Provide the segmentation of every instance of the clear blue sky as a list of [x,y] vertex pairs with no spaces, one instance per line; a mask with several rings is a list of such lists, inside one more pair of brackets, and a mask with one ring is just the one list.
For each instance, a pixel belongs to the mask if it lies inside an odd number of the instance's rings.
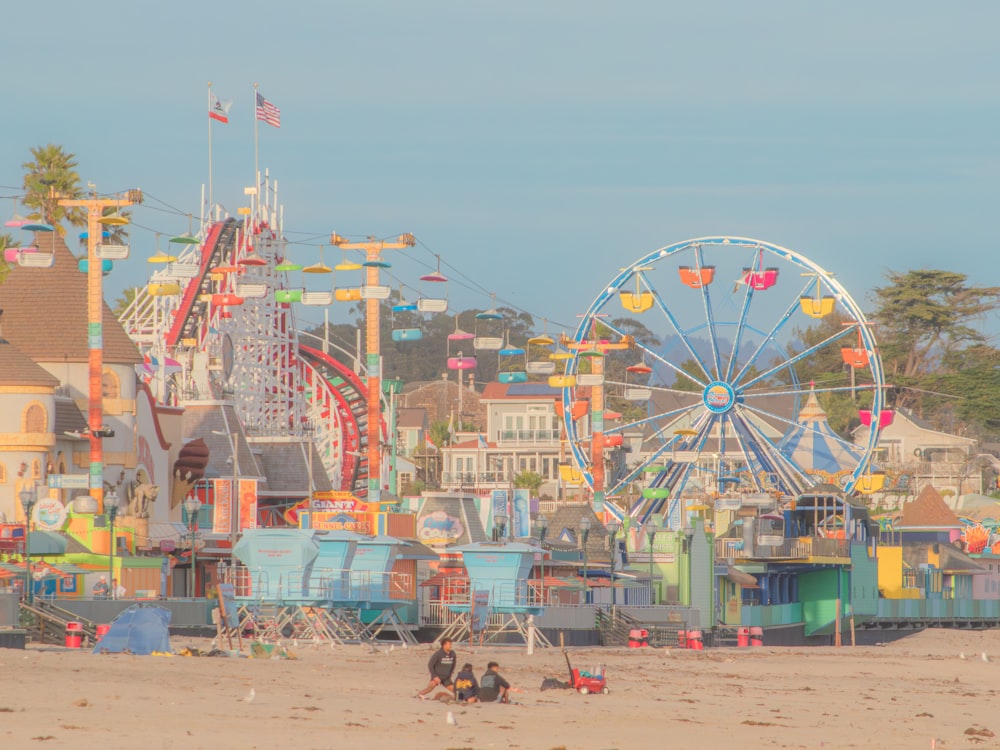
[[[141,186],[151,199],[134,213],[133,256],[107,280],[111,294],[144,281],[155,230],[170,234],[187,230],[187,220],[157,207],[198,213],[201,184],[207,181],[207,82],[233,103],[231,124],[214,128],[215,198],[235,214],[253,172],[252,83],[283,111],[280,131],[261,125],[260,160],[280,181],[288,238],[309,243],[306,258],[332,229],[350,237],[408,232],[485,288],[537,315],[571,325],[618,268],[659,246],[705,234],[754,236],[798,250],[834,273],[860,301],[887,271],[926,266],[965,272],[977,283],[998,284],[995,241],[1000,187],[1000,81],[996,59],[1000,3],[862,2],[568,2],[243,2],[82,3],[57,0],[40,8],[21,2],[4,11],[4,122],[0,148],[0,186],[18,186],[30,146],[53,142],[78,155],[80,176],[106,193]],[[486,306],[489,299],[453,284],[450,293],[456,306]],[[422,267],[400,261],[392,271],[414,282]],[[426,264],[431,254],[419,247],[412,254]]]

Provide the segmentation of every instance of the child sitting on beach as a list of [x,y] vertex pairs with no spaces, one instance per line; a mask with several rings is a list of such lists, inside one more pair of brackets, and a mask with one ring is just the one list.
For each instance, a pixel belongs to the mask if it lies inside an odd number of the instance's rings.
[[479,687],[476,679],[473,673],[473,667],[471,663],[465,663],[455,679],[456,698],[459,703],[474,703],[478,702]]

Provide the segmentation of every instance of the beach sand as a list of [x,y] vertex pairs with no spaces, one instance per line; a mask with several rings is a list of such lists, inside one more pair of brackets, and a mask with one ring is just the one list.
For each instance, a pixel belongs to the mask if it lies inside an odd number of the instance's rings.
[[[166,750],[213,750],[366,748],[371,750],[475,748],[575,749],[638,748],[999,748],[1000,632],[932,630],[879,646],[863,647],[716,649],[697,652],[662,649],[570,649],[573,665],[587,670],[604,663],[611,694],[585,696],[563,690],[539,691],[544,676],[566,677],[565,660],[559,649],[540,649],[530,658],[523,647],[456,647],[459,665],[470,660],[479,675],[491,658],[499,661],[508,680],[525,691],[514,696],[521,705],[461,706],[415,700],[415,693],[426,684],[426,662],[433,648],[380,645],[377,653],[362,645],[293,647],[296,660],[99,655],[50,647],[0,651],[0,747],[12,750],[37,747]],[[173,637],[172,648],[208,648],[208,641]],[[450,710],[457,725],[445,721]]]

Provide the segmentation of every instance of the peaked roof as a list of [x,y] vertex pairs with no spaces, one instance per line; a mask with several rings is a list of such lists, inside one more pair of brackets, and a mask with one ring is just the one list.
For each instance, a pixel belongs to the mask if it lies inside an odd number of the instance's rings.
[[814,391],[810,390],[809,396],[798,414],[797,424],[786,433],[779,444],[779,450],[790,460],[805,471],[818,471],[834,474],[846,469],[853,469],[861,459],[860,453],[854,450],[829,427],[826,411],[821,407]]
[[558,400],[561,396],[562,390],[550,386],[546,383],[508,383],[491,382],[486,384],[481,396],[481,400],[528,400],[537,401]]
[[59,385],[59,381],[17,348],[0,334],[0,386],[37,386],[54,388]]
[[[88,362],[87,276],[78,270],[77,260],[57,232],[41,232],[36,234],[34,241],[40,252],[55,252],[54,266],[47,268],[30,268],[13,265],[5,283],[0,286],[0,309],[4,310],[4,334],[14,345],[35,362]],[[103,301],[103,359],[105,363],[133,365],[143,362],[140,353],[113,314],[109,306]]]
[[920,527],[937,529],[944,528],[958,528],[962,526],[956,515],[945,503],[941,495],[930,485],[926,485],[917,497],[903,506],[901,519],[897,527],[911,528]]

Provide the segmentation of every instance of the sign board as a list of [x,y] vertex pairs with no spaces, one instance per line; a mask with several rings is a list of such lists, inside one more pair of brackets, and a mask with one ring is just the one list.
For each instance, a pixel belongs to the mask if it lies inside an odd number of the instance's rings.
[[230,583],[219,583],[217,589],[219,604],[220,615],[222,623],[226,628],[235,628],[239,627],[238,609],[235,598],[235,586]]
[[67,514],[66,509],[60,501],[52,498],[43,498],[37,502],[32,512],[32,516],[37,528],[48,531],[61,531],[65,523]]
[[472,605],[470,613],[470,624],[472,632],[477,633],[483,632],[486,628],[491,614],[490,599],[490,592],[487,590],[475,590],[473,593]]
[[55,489],[89,489],[89,475],[50,474],[48,477],[48,487]]

